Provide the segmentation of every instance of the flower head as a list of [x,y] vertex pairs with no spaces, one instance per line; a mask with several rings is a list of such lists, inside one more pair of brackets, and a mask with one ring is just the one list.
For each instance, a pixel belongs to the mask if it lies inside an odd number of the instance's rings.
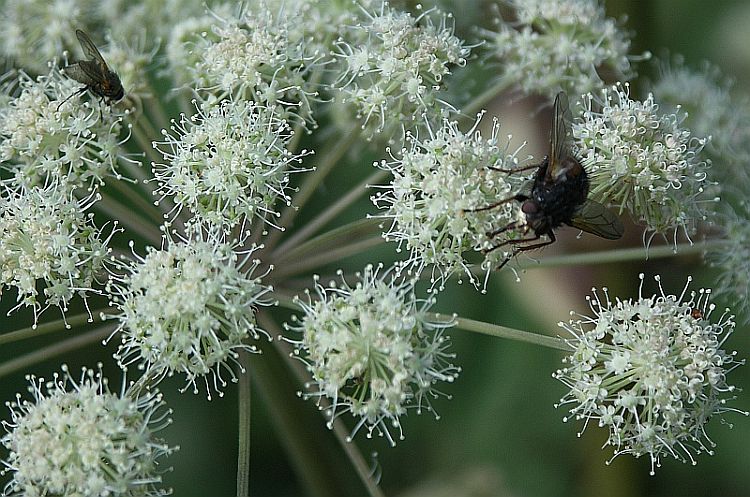
[[287,329],[301,333],[300,341],[292,341],[312,375],[317,390],[304,395],[318,398],[319,404],[324,397],[330,399],[329,428],[335,418],[346,412],[360,418],[352,432],[353,437],[362,426],[367,426],[368,438],[374,431],[388,439],[391,444],[395,442],[389,431],[389,425],[399,431],[399,438],[403,439],[400,417],[410,408],[433,410],[429,399],[441,393],[435,387],[440,382],[453,382],[460,370],[447,362],[454,356],[446,352],[448,341],[442,331],[452,323],[430,321],[427,312],[433,300],[416,300],[412,282],[399,283],[378,274],[380,267],[367,266],[363,274],[357,273],[358,282],[352,288],[343,278],[341,287],[332,282],[327,288],[316,282],[317,300],[297,301],[305,313],[296,326],[286,325]]
[[433,18],[440,14],[435,11],[427,11],[416,17],[392,8],[384,1],[378,13],[366,12],[365,19],[338,41],[336,55],[343,67],[342,72],[335,85],[341,90],[343,102],[353,105],[367,135],[372,136],[376,133],[383,133],[387,135],[427,113],[440,115],[445,104],[439,101],[437,92],[445,87],[444,79],[454,67],[464,66],[470,50],[455,35],[445,15],[440,15],[436,22]]
[[[473,284],[477,285],[478,281],[471,271],[471,258],[477,258],[480,250],[493,248],[497,242],[491,234],[516,220],[520,211],[512,202],[505,202],[491,209],[474,210],[492,205],[517,193],[526,177],[506,172],[518,166],[518,149],[509,151],[509,142],[501,143],[498,138],[500,124],[494,120],[490,137],[484,138],[478,130],[479,119],[467,133],[462,132],[456,122],[446,120],[440,128],[423,140],[408,134],[408,144],[391,162],[383,161],[376,165],[393,173],[393,179],[383,192],[372,197],[375,205],[388,210],[382,217],[393,221],[384,236],[388,241],[397,241],[399,251],[404,245],[409,254],[406,265],[419,273],[427,265],[435,269],[431,282],[442,282],[458,270],[464,272]],[[485,254],[482,266],[488,271],[507,255],[501,250],[493,250]]]
[[285,149],[293,134],[288,124],[277,116],[273,109],[248,101],[235,101],[224,101],[219,104],[196,104],[198,113],[188,118],[184,115],[172,128],[176,136],[163,132],[166,141],[153,144],[164,156],[165,164],[153,164],[155,177],[159,185],[158,193],[171,198],[179,211],[185,206],[200,219],[218,226],[232,226],[254,217],[264,219],[271,224],[278,214],[273,208],[279,197],[288,204],[292,201],[286,193],[290,174],[301,170],[297,165],[308,152],[304,150],[296,155]]
[[[277,107],[283,118],[313,122],[311,100],[317,96],[311,74],[320,65],[323,54],[317,53],[307,44],[304,31],[297,28],[304,25],[297,13],[284,11],[273,12],[262,2],[257,7],[241,8],[237,14],[222,17],[214,11],[210,31],[193,32],[192,36],[186,31],[187,25],[181,27],[181,38],[187,41],[192,48],[189,60],[195,60],[188,68],[190,86],[210,100],[210,95],[221,97],[230,96],[236,99],[247,99],[269,107]],[[199,18],[190,26],[202,28],[209,19]],[[172,65],[185,67],[185,60],[169,60]]]
[[92,194],[82,200],[77,199],[69,189],[58,184],[52,184],[44,188],[38,187],[11,189],[3,186],[0,198],[0,285],[16,288],[18,295],[18,307],[27,306],[34,308],[35,324],[39,313],[54,305],[63,312],[67,311],[69,302],[77,294],[85,299],[87,291],[92,290],[98,272],[102,269],[104,260],[108,252],[107,245],[116,228],[105,238],[100,230],[94,226],[92,216],[86,212],[98,198],[97,194]]
[[610,430],[606,445],[613,447],[615,457],[622,454],[651,457],[651,474],[663,456],[671,456],[679,460],[695,463],[693,455],[703,452],[712,453],[713,442],[706,436],[705,427],[711,416],[732,410],[724,406],[735,388],[726,383],[726,374],[743,362],[735,361],[734,352],[728,353],[722,349],[724,343],[735,327],[734,317],[726,309],[718,318],[714,315],[715,305],[709,302],[711,291],[705,288],[687,295],[687,284],[680,295],[667,295],[659,285],[659,295],[643,297],[642,282],[638,300],[611,301],[605,287],[603,300],[596,291],[589,304],[594,315],[559,324],[574,336],[566,341],[574,351],[565,361],[568,365],[553,375],[572,390],[561,399],[561,405],[571,405],[569,417],[584,421],[584,430],[591,420]]
[[730,207],[726,208],[731,212],[722,216],[721,228],[727,243],[711,249],[707,254],[707,258],[711,265],[717,267],[720,273],[717,289],[717,295],[725,296],[743,316],[745,322],[750,321],[750,273],[750,222],[750,207],[744,202],[734,210]]
[[706,198],[705,189],[711,184],[707,178],[708,162],[700,155],[707,139],[692,136],[690,131],[681,125],[683,116],[661,113],[651,94],[645,101],[631,100],[627,84],[601,91],[601,99],[590,94],[583,97],[583,119],[572,124],[579,155],[589,171],[591,183],[590,196],[599,201],[618,205],[621,211],[627,209],[651,231],[662,234],[680,229],[688,233],[696,221],[705,218],[702,204],[713,200]]
[[2,423],[7,433],[2,439],[2,445],[10,452],[3,473],[11,473],[13,477],[5,486],[3,495],[29,497],[55,495],[81,496],[150,497],[168,495],[170,491],[157,488],[161,481],[158,459],[175,450],[154,439],[154,433],[170,422],[165,416],[161,393],[151,391],[137,398],[130,398],[126,393],[116,394],[111,392],[101,372],[83,368],[78,381],[71,376],[67,367],[63,365],[61,375],[55,373],[52,381],[29,376],[31,400],[22,400],[19,394],[16,401],[7,403],[11,413],[11,421]]
[[676,112],[683,111],[685,115],[683,125],[691,130],[697,137],[710,137],[706,144],[705,150],[712,161],[711,176],[718,180],[722,192],[734,193],[738,186],[741,191],[750,183],[750,174],[746,166],[750,160],[750,99],[733,93],[733,81],[716,68],[705,62],[698,70],[686,66],[681,58],[675,57],[671,63],[664,62],[659,66],[660,72],[659,77],[651,87],[655,99],[663,109]]
[[119,320],[118,328],[122,341],[116,355],[122,368],[134,363],[156,378],[177,373],[185,374],[188,385],[197,393],[197,380],[204,379],[210,399],[210,386],[221,394],[220,388],[227,384],[222,375],[227,372],[233,381],[237,380],[228,362],[235,362],[239,351],[258,352],[257,346],[246,344],[249,339],[257,340],[267,333],[256,325],[257,306],[272,304],[265,297],[272,289],[262,283],[261,278],[266,275],[252,276],[260,264],[259,260],[250,260],[252,250],[244,253],[235,252],[232,246],[213,236],[204,240],[195,238],[169,242],[167,247],[161,250],[149,248],[146,255],[131,262],[116,261],[108,291],[120,314],[105,317]]
[[619,28],[614,20],[606,17],[604,9],[596,0],[504,0],[514,11],[514,21],[508,21],[498,18],[498,30],[482,32],[487,42],[483,48],[500,61],[500,78],[516,85],[526,93],[539,93],[552,98],[561,88],[571,95],[577,95],[598,90],[604,86],[598,72],[603,68],[613,71],[624,81],[634,76],[630,62],[636,58],[627,54],[631,44],[628,35]]
[[103,105],[97,101],[84,102],[81,97],[75,95],[81,85],[63,74],[53,66],[47,74],[33,79],[23,73],[18,73],[18,95],[7,100],[0,108],[0,167],[10,171],[14,176],[14,184],[34,185],[44,183],[45,179],[61,180],[76,187],[91,187],[103,183],[106,176],[117,176],[115,169],[119,160],[128,160],[121,150],[122,142],[118,136],[122,127],[123,114],[111,106]]

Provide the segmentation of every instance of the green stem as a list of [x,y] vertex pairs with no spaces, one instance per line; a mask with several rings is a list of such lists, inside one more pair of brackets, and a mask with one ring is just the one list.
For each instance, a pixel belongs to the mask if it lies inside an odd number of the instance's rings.
[[[572,350],[562,339],[536,333],[515,329],[465,318],[456,317],[452,319],[456,323],[456,327],[464,330],[488,335],[499,338],[504,338],[533,344],[568,352]],[[446,322],[451,320],[452,316],[436,313],[432,315],[436,321]]]
[[376,236],[349,244],[340,248],[323,253],[300,260],[295,263],[290,262],[275,268],[272,274],[274,279],[291,276],[313,268],[319,267],[362,252],[385,242],[381,236]]
[[158,225],[162,224],[164,220],[162,213],[153,203],[149,202],[140,195],[132,188],[128,187],[129,183],[121,181],[115,181],[107,185],[107,187],[115,189],[120,194],[126,197],[133,205],[138,207],[154,221]]
[[[284,209],[278,221],[278,225],[284,227],[288,227],[296,216],[299,209],[306,204],[315,192],[317,188],[325,178],[349,149],[359,135],[359,126],[343,138],[337,134],[331,141],[333,142],[322,156],[315,170],[305,175],[305,179],[299,189],[299,190],[292,200],[292,204]],[[270,250],[274,247],[283,233],[278,230],[274,230],[269,235],[264,243]]]
[[700,254],[707,250],[724,247],[727,242],[723,240],[713,240],[691,244],[682,244],[677,247],[670,245],[647,248],[638,247],[592,252],[571,254],[542,258],[538,260],[529,260],[519,261],[518,266],[522,269],[548,267],[554,267],[597,264],[668,257],[693,255]]
[[[48,334],[67,330],[89,322],[95,322],[99,321],[99,315],[106,309],[102,309],[92,312],[93,321],[89,321],[89,315],[85,313],[64,319],[57,320],[41,324],[34,328],[33,326],[6,333],[0,334],[0,345],[11,343],[16,341],[34,338]],[[66,327],[66,321],[69,327]]]
[[388,172],[380,170],[374,173],[350,191],[343,197],[327,208],[304,226],[282,244],[274,253],[283,253],[306,239],[348,207],[366,193],[368,185],[378,182],[387,176]]
[[509,88],[509,82],[505,79],[501,79],[492,86],[476,97],[461,110],[466,117],[471,117],[479,111],[490,101]]
[[4,377],[17,371],[25,369],[29,366],[78,349],[107,337],[112,332],[112,328],[116,325],[112,324],[99,327],[87,333],[70,338],[50,346],[38,349],[33,352],[5,362],[0,367],[0,377]]
[[[373,479],[370,468],[355,443],[349,441],[350,430],[346,427],[341,419],[337,418],[333,424],[333,430],[335,437],[351,463],[354,467],[360,480],[366,488],[370,497],[384,497],[384,494]],[[292,358],[293,354],[290,346],[287,342],[280,340],[274,340],[275,346],[280,351],[279,355],[285,359],[286,364],[294,374],[297,380],[300,384],[304,384],[309,380],[309,376],[305,370],[301,362]],[[282,331],[273,323],[264,323],[270,327],[266,328],[278,335]],[[324,399],[321,399],[321,412],[325,412],[330,405],[324,405]],[[286,303],[293,305],[291,299],[284,298]],[[300,307],[296,306],[293,308],[297,309]]]
[[[152,139],[142,127],[144,122],[139,121],[132,127],[133,135],[139,147],[144,153],[148,161],[150,168],[150,163],[155,162],[159,163],[162,159],[152,145],[153,141],[156,137]],[[143,182],[144,187],[148,187],[146,181],[149,177],[147,173],[141,172],[141,176],[140,178]]]
[[322,234],[311,240],[296,246],[292,245],[286,249],[286,243],[282,244],[270,257],[274,264],[281,264],[285,261],[290,260],[301,260],[311,254],[319,254],[325,251],[339,247],[347,241],[361,239],[365,237],[371,237],[379,234],[377,228],[380,222],[380,219],[366,218],[345,225]]
[[128,208],[120,203],[110,196],[106,195],[102,195],[102,200],[94,204],[94,208],[100,210],[112,218],[117,220],[124,226],[145,239],[155,246],[160,246],[161,242],[161,232],[155,227],[146,222],[142,219],[133,216],[133,210]]
[[239,394],[238,407],[239,411],[238,430],[237,488],[237,497],[249,497],[250,467],[250,461],[251,427],[250,423],[251,415],[251,391],[250,368],[250,353],[246,351],[240,351],[239,361],[242,370],[239,373]]

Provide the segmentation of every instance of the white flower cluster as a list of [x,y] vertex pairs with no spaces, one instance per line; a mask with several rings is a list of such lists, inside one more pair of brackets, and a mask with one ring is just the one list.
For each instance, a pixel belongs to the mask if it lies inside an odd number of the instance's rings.
[[15,402],[6,403],[11,413],[11,421],[2,423],[7,433],[2,439],[2,444],[9,453],[2,473],[11,473],[13,478],[4,486],[3,495],[8,497],[65,495],[69,496],[156,497],[170,494],[169,490],[157,488],[161,481],[159,459],[175,450],[154,439],[154,433],[170,423],[160,393],[152,391],[136,399],[110,392],[107,381],[99,371],[83,368],[79,380],[72,377],[64,364],[61,375],[55,373],[52,381],[29,376],[31,400],[22,400],[19,394]]
[[[389,162],[383,161],[375,165],[393,173],[393,179],[385,191],[372,197],[376,206],[388,209],[381,217],[393,220],[384,236],[388,241],[397,241],[399,252],[404,244],[410,255],[406,265],[420,273],[425,266],[433,266],[432,282],[443,282],[457,271],[463,271],[474,285],[479,282],[471,271],[472,262],[466,258],[468,253],[491,249],[500,242],[492,237],[493,233],[516,220],[519,210],[515,202],[505,202],[491,209],[475,211],[514,196],[528,177],[520,174],[509,174],[508,171],[518,167],[517,155],[520,149],[509,150],[509,142],[501,143],[498,139],[500,124],[494,120],[490,137],[484,139],[478,129],[479,120],[464,134],[456,122],[445,120],[441,127],[422,140],[412,136],[406,136],[411,146],[401,150],[398,157]],[[484,255],[482,266],[489,272],[507,253],[503,250],[491,250]],[[514,237],[510,231],[501,238]]]
[[[434,412],[429,399],[441,394],[436,388],[438,383],[454,381],[460,369],[447,362],[454,356],[446,352],[449,343],[442,331],[453,323],[431,321],[427,312],[433,300],[417,300],[412,282],[398,282],[378,273],[381,267],[367,266],[352,288],[344,279],[341,287],[332,282],[327,288],[316,282],[317,298],[306,302],[297,300],[305,314],[297,325],[285,327],[303,335],[293,344],[312,375],[316,391],[305,393],[305,397],[317,397],[320,407],[328,409],[329,428],[338,416],[348,412],[359,419],[350,436],[365,426],[370,437],[373,432],[386,437],[391,444],[396,444],[388,426],[395,428],[403,440],[400,417],[410,408],[416,408],[418,414],[424,409]],[[321,401],[324,397],[330,400],[330,407]]]
[[127,160],[120,147],[127,138],[120,140],[119,136],[124,114],[110,106],[103,106],[96,102],[83,102],[80,96],[69,97],[77,92],[81,85],[62,74],[58,68],[52,67],[47,74],[33,79],[21,72],[17,82],[19,95],[0,101],[0,167],[9,171],[14,175],[16,184],[32,185],[44,183],[47,178],[67,183],[72,187],[93,187],[103,183],[106,176],[118,176],[115,170],[119,160]]
[[685,113],[684,126],[697,136],[711,138],[707,141],[705,149],[712,162],[711,176],[717,180],[722,191],[731,194],[739,193],[742,199],[745,195],[739,190],[750,181],[750,173],[746,165],[750,162],[750,99],[733,92],[733,81],[716,68],[706,63],[698,70],[686,66],[681,58],[677,58],[671,64],[663,63],[660,67],[660,75],[651,88],[655,98],[663,110],[668,109],[675,112],[681,111]]
[[272,209],[278,198],[289,204],[291,200],[286,193],[290,173],[302,171],[297,165],[308,152],[304,150],[295,155],[285,148],[293,136],[289,125],[278,117],[273,109],[248,101],[235,101],[224,101],[219,104],[196,104],[198,113],[188,118],[184,115],[171,127],[176,137],[164,131],[165,141],[153,144],[164,155],[165,163],[152,165],[162,198],[168,197],[176,205],[177,213],[186,206],[198,219],[217,226],[230,226],[258,217],[273,225],[273,218],[279,214]]
[[343,103],[350,103],[355,107],[367,136],[371,137],[378,133],[389,135],[392,130],[421,117],[424,113],[440,115],[445,104],[438,99],[437,92],[445,87],[444,79],[450,72],[451,68],[464,66],[470,50],[454,34],[445,15],[440,16],[437,24],[431,19],[438,14],[429,10],[416,17],[404,12],[392,9],[384,2],[379,13],[367,13],[365,19],[337,42],[336,56],[344,66],[335,86],[339,87],[343,95]]
[[155,378],[181,373],[187,377],[186,389],[192,384],[194,392],[199,391],[195,380],[204,379],[209,396],[211,387],[218,392],[226,383],[221,374],[228,373],[233,381],[237,380],[228,362],[235,362],[239,351],[257,352],[257,347],[247,344],[248,339],[257,340],[267,333],[256,325],[256,307],[272,304],[265,296],[273,290],[260,281],[266,274],[253,276],[261,261],[250,259],[252,250],[239,255],[231,246],[209,236],[205,241],[198,239],[170,242],[167,248],[160,250],[149,248],[146,256],[129,263],[118,261],[113,268],[108,290],[120,314],[102,317],[119,320],[118,329],[122,342],[116,355],[122,368],[134,363]]
[[[239,13],[222,17],[213,12],[212,21],[207,18],[196,18],[192,23],[180,26],[179,38],[191,44],[187,68],[189,85],[203,95],[207,93],[222,98],[247,99],[269,107],[276,107],[284,119],[301,120],[313,123],[311,100],[317,96],[311,72],[321,67],[322,54],[312,51],[306,42],[306,32],[298,27],[304,26],[303,19],[294,13],[283,11],[274,13],[262,4],[253,8],[241,8]],[[187,62],[183,59],[175,60],[169,59],[170,65],[185,68]],[[210,22],[210,31],[195,31],[191,36],[185,29],[192,28],[205,29],[206,22]],[[177,50],[166,54],[179,56],[183,51]]]
[[104,238],[100,229],[96,228],[91,215],[85,213],[98,198],[97,194],[92,194],[79,201],[67,188],[52,184],[44,188],[38,187],[12,189],[4,186],[0,198],[0,285],[17,289],[19,304],[15,307],[28,306],[33,307],[35,324],[39,314],[51,306],[58,307],[63,313],[67,311],[69,302],[77,294],[86,300],[86,292],[92,290],[97,274],[102,268],[108,250],[107,246],[111,237],[117,230],[113,228],[109,236]]
[[713,247],[707,254],[708,261],[719,270],[719,282],[716,287],[717,295],[726,296],[738,312],[742,311],[745,324],[750,322],[750,225],[750,207],[744,201],[742,204],[727,214],[722,216],[721,226],[726,243]]
[[605,203],[611,203],[628,210],[651,231],[662,234],[680,229],[689,234],[695,221],[706,218],[701,204],[713,201],[706,198],[705,190],[711,183],[707,178],[708,163],[701,154],[707,139],[692,136],[691,131],[681,126],[682,116],[661,113],[651,94],[644,102],[630,99],[628,85],[602,90],[600,97],[589,94],[583,97],[583,117],[572,124],[579,156],[585,163],[591,179],[590,197]]
[[659,295],[643,297],[643,280],[638,300],[611,301],[605,287],[603,300],[594,290],[594,297],[589,299],[593,316],[559,324],[574,336],[566,341],[574,351],[565,361],[568,365],[554,374],[571,390],[561,400],[561,405],[570,405],[570,418],[584,421],[584,430],[592,421],[610,430],[606,445],[613,447],[615,457],[622,454],[650,457],[652,475],[662,456],[671,456],[679,460],[695,463],[693,455],[703,452],[712,453],[713,442],[706,435],[705,426],[711,417],[733,410],[724,406],[734,390],[726,381],[726,374],[742,363],[721,348],[735,326],[734,318],[727,309],[714,321],[715,304],[709,303],[711,291],[702,289],[687,296],[687,284],[679,296],[665,294],[659,283]]
[[498,31],[483,30],[483,34],[487,42],[483,48],[500,61],[500,79],[518,87],[528,94],[539,93],[552,98],[561,88],[573,96],[595,91],[605,86],[597,71],[605,67],[616,74],[620,80],[628,80],[633,76],[630,61],[635,59],[627,54],[631,44],[627,34],[620,30],[614,20],[607,18],[603,7],[595,0],[503,0],[514,11],[513,21],[506,21],[498,17]]

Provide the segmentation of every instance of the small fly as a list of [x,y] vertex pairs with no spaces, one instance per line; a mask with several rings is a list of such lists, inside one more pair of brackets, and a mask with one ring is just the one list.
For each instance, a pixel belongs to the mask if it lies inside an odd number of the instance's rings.
[[487,234],[490,239],[510,230],[521,230],[522,237],[506,240],[486,250],[488,252],[510,245],[514,248],[497,269],[501,268],[519,253],[543,247],[556,241],[554,230],[564,224],[606,239],[617,240],[624,234],[624,228],[617,216],[601,204],[588,198],[589,182],[587,172],[572,151],[571,115],[566,94],[560,91],[556,97],[554,103],[549,155],[540,164],[512,170],[493,168],[504,172],[513,173],[536,168],[530,195],[520,193],[473,211],[489,210],[511,201],[520,201],[524,220],[516,221]]
[[124,90],[117,74],[109,68],[98,49],[84,31],[77,29],[76,34],[84,53],[90,59],[80,61],[66,66],[63,70],[67,75],[85,86],[64,100],[58,108],[66,101],[74,96],[79,95],[89,90],[101,99],[110,102],[116,102],[124,97]]

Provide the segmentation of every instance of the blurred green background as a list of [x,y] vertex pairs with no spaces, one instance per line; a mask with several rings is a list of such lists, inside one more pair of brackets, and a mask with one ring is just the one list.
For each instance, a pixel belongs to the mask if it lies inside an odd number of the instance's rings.
[[[453,400],[437,399],[434,404],[442,419],[412,413],[402,419],[406,437],[394,449],[381,439],[368,440],[360,433],[355,441],[380,478],[383,493],[390,496],[496,496],[541,497],[564,496],[750,496],[750,474],[745,457],[750,457],[750,420],[737,414],[725,417],[736,426],[731,430],[715,419],[706,428],[717,445],[715,456],[699,455],[697,467],[665,458],[655,476],[649,476],[649,459],[618,458],[610,465],[604,465],[611,454],[600,449],[606,435],[593,425],[578,439],[579,424],[561,422],[564,413],[552,407],[565,391],[550,375],[560,366],[561,354],[547,349],[453,330],[451,334],[462,374],[455,383],[444,388]],[[451,285],[440,297],[435,310],[514,327],[557,334],[557,321],[568,320],[568,310],[587,311],[585,297],[593,286],[608,286],[612,294],[624,298],[637,296],[639,272],[647,274],[647,295],[655,290],[651,275],[662,274],[667,292],[680,292],[688,274],[695,277],[694,288],[714,286],[714,276],[696,256],[615,265],[529,270],[517,284],[509,271],[494,276],[485,296],[466,286]],[[352,469],[312,403],[293,395],[300,388],[279,365],[281,361],[272,349],[264,356],[250,358],[255,367],[250,377],[264,380],[253,384],[251,495],[274,497],[311,495],[299,466],[315,463],[336,486],[327,495],[365,495]],[[624,25],[635,33],[632,53],[682,54],[694,68],[707,59],[737,81],[737,90],[747,92],[750,79],[750,2],[741,0],[713,2],[698,0],[606,1],[607,12],[614,17],[628,16]],[[174,424],[160,434],[181,450],[165,461],[175,469],[164,476],[178,497],[235,495],[237,404],[236,387],[227,387],[225,396],[208,402],[204,394],[176,393],[183,380],[167,380],[161,388],[174,413]],[[4,401],[25,390],[24,374],[48,375],[66,361],[73,370],[106,357],[97,343],[84,350],[2,377],[0,396]],[[465,1],[456,15],[459,32],[465,40],[472,25],[479,23],[489,3]],[[597,249],[588,238],[575,240],[575,233],[562,231],[562,242],[544,251],[541,258],[558,253]],[[352,185],[334,173],[314,199],[321,207]],[[35,349],[53,339],[0,347],[0,363]],[[746,358],[750,349],[747,326],[740,326],[726,346]],[[750,386],[750,368],[743,366],[730,375],[730,382],[747,391]],[[2,319],[1,333],[12,331],[27,321],[27,314]],[[527,151],[539,155],[546,132],[541,131]],[[733,407],[750,411],[749,398],[741,392]],[[637,246],[641,238],[634,227],[626,243]],[[111,364],[104,365],[117,385],[117,369]],[[513,132],[513,123],[503,118],[503,132]],[[373,210],[365,199],[358,206],[363,213]],[[639,72],[646,77],[653,67],[643,63]],[[11,307],[5,294],[2,309]],[[525,110],[521,119],[532,119]],[[287,316],[279,311],[279,322]]]

